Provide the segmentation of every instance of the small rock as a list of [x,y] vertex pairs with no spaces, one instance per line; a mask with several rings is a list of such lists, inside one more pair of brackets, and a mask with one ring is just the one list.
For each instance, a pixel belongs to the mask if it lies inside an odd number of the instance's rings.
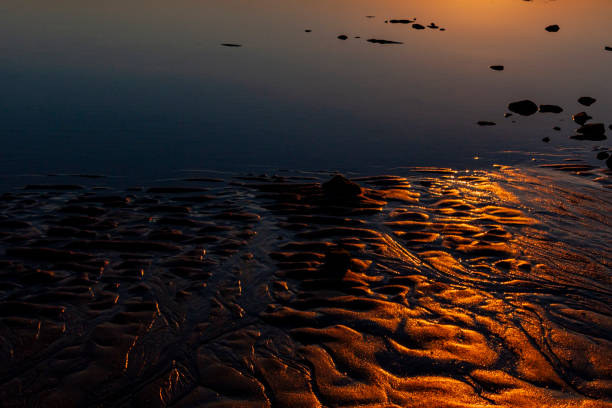
[[348,36],[344,35],[339,35],[337,38],[341,40],[343,40],[343,41],[348,39]]
[[426,28],[422,25],[417,23],[416,23],[412,25],[412,26],[413,29],[422,30]]
[[512,116],[514,114],[510,113],[505,113],[504,116],[504,118],[507,118]]
[[583,126],[577,130],[578,135],[572,136],[571,139],[581,140],[600,141],[606,139],[605,132],[605,126],[599,122],[595,124],[587,124]]
[[586,124],[577,130],[578,133],[585,134],[592,134],[590,135],[597,134],[601,134],[605,133],[605,128],[604,124],[600,123],[596,123],[594,124]]
[[308,33],[312,32],[312,30],[310,29],[306,29],[305,32]]
[[550,142],[550,138],[549,137],[545,137],[541,140],[546,143]]
[[612,51],[612,47],[606,46],[605,49],[607,51]]
[[593,118],[590,116],[585,112],[579,112],[581,113],[574,114],[572,118],[573,118],[574,122],[575,122],[580,125],[583,125],[589,120]]
[[557,25],[550,25],[546,27],[545,30],[549,32],[553,32],[554,33],[559,31],[560,29],[561,28]]
[[390,44],[403,44],[402,42],[392,41],[380,39],[369,39],[366,41],[371,43],[378,44],[383,44],[381,45]]
[[564,111],[563,110],[561,107],[560,107],[556,105],[540,105],[539,110],[539,112],[544,113],[553,113],[558,114]]
[[356,197],[362,193],[361,187],[357,184],[351,181],[342,175],[338,174],[328,181],[322,184],[323,191],[326,197],[334,199],[352,199]]
[[556,126],[552,128],[554,129],[553,130],[557,131],[561,131],[561,128],[557,126]]
[[390,22],[388,23],[395,24],[409,24],[414,22],[414,20],[404,19],[393,19],[388,21]]
[[227,47],[242,47],[242,45],[241,44],[227,43],[223,43],[220,45]]
[[538,110],[538,106],[533,102],[529,100],[524,100],[516,102],[508,104],[508,109],[513,112],[523,116],[529,116],[535,114]]
[[494,65],[490,66],[490,69],[497,71],[502,71],[504,70],[504,66],[502,65]]
[[606,160],[606,164],[609,169],[612,169],[612,156],[611,156]]
[[428,28],[434,29],[438,29],[439,28],[436,24],[432,22],[432,24],[431,22],[428,26]]
[[476,123],[480,126],[495,126],[496,124],[495,122],[485,121],[479,121]]
[[608,152],[599,152],[596,157],[599,160],[605,160],[610,156]]
[[596,102],[596,99],[589,97],[580,97],[578,100],[579,103],[585,106],[590,106]]

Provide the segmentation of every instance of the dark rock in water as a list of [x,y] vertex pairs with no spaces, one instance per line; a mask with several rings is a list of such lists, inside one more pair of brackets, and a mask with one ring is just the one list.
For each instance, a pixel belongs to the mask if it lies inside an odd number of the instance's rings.
[[368,16],[365,17],[367,18],[374,18],[376,17],[372,15],[368,15]]
[[600,141],[606,139],[605,132],[605,126],[600,123],[594,124],[588,124],[584,125],[576,131],[580,134],[571,137],[572,139],[581,140]]
[[612,123],[610,126],[609,124],[609,129],[612,130]]
[[600,123],[597,123],[593,124],[586,124],[577,130],[578,133],[585,134],[604,134],[605,132],[605,128],[604,124]]
[[495,126],[496,124],[495,122],[485,121],[479,121],[476,123],[480,126]]
[[437,29],[439,28],[436,24],[432,22],[433,23],[431,23],[426,27],[433,29]]
[[414,20],[404,19],[393,19],[388,21],[390,22],[388,23],[395,24],[409,24],[414,22]]
[[306,29],[305,32],[308,33],[312,32],[312,30],[310,29]]
[[412,25],[412,26],[413,29],[422,30],[426,28],[422,25],[417,23],[416,23]]
[[349,269],[351,265],[351,256],[348,250],[341,249],[335,249],[326,253],[324,261],[323,268],[327,271],[332,275],[339,278],[343,277]]
[[541,140],[546,143],[550,142],[550,138],[549,137],[545,137]]
[[539,110],[539,112],[544,113],[553,113],[557,114],[563,112],[563,109],[560,107],[556,105],[540,105]]
[[578,100],[579,103],[585,106],[590,106],[596,102],[596,99],[589,97],[580,97]]
[[599,152],[596,157],[599,160],[604,160],[611,156],[610,155],[608,152]]
[[505,113],[504,116],[504,118],[507,118],[512,116],[514,114],[510,113]]
[[490,69],[497,71],[502,71],[504,70],[504,66],[502,65],[494,65],[490,66]]
[[583,125],[589,120],[593,118],[590,116],[585,112],[579,112],[581,113],[574,114],[572,118],[573,118],[574,122],[575,122],[580,125]]
[[553,130],[557,131],[561,131],[561,128],[557,126],[556,126],[552,128],[554,129]]
[[446,31],[446,29],[444,28],[440,28],[439,31]]
[[551,32],[558,32],[560,29],[561,28],[557,25],[550,25],[545,28],[546,31]]
[[612,156],[611,156],[606,160],[606,164],[609,169],[612,169]]
[[366,41],[371,43],[378,44],[403,44],[402,42],[392,41],[380,39],[369,39]]
[[242,45],[241,44],[227,43],[223,43],[220,45],[227,47],[242,47]]
[[533,102],[529,100],[524,100],[516,102],[508,104],[508,109],[513,112],[523,116],[529,116],[535,114],[538,110],[538,106]]
[[606,46],[605,49],[607,51],[612,51],[612,47]]
[[602,141],[607,139],[607,137],[603,134],[595,134],[591,135],[583,134],[578,134],[576,135],[570,136],[571,139],[583,141]]
[[326,198],[337,200],[352,200],[362,193],[361,187],[357,184],[351,181],[342,175],[337,175],[328,181],[322,184],[323,191]]
[[339,35],[337,38],[341,40],[347,40],[348,38],[348,36],[344,35]]

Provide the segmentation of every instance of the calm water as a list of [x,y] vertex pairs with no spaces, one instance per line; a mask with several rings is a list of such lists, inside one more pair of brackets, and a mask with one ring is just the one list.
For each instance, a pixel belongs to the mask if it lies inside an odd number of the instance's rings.
[[[463,168],[489,163],[528,160],[529,156],[510,157],[500,151],[555,152],[568,146],[590,151],[595,143],[569,141],[576,128],[571,122],[571,114],[587,109],[576,102],[579,96],[592,96],[599,101],[587,110],[597,122],[612,123],[612,53],[603,49],[612,43],[612,2],[605,0],[522,1],[518,0],[410,1],[388,0],[236,1],[131,1],[82,2],[67,0],[53,1],[1,1],[0,7],[0,175],[9,176],[19,174],[67,172],[110,174],[135,178],[164,176],[180,169],[242,170],[256,168],[331,169],[363,169],[411,165],[439,165]],[[559,104],[565,113],[503,119],[507,103],[528,98],[539,104]],[[413,30],[409,25],[385,24],[386,19],[415,17],[425,25],[433,22],[447,30]],[[401,41],[403,45],[373,45],[364,40],[373,38]],[[497,127],[481,128],[475,124],[480,120],[496,121]],[[548,33],[543,29],[550,24],[561,25],[559,33]],[[488,69],[494,63],[507,66],[502,73]],[[223,48],[220,43],[240,43],[242,48]],[[540,140],[546,135],[553,139],[548,146]],[[335,38],[342,33],[350,36],[346,42]]]

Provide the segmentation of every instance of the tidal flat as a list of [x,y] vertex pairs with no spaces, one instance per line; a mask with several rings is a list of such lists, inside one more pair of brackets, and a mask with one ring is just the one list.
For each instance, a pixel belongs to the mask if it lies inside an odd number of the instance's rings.
[[612,131],[612,3],[608,0],[338,0],[110,1],[101,2],[0,1],[0,403],[1,407],[381,407],[612,407],[612,151],[608,138]]
[[347,178],[340,175],[311,174],[232,177],[228,179],[189,178],[153,187],[116,190],[98,184],[30,185],[1,196],[0,352],[3,359],[0,394],[4,406],[173,406],[308,407],[328,406],[467,407],[500,406],[596,407],[611,406],[612,330],[609,197],[574,192],[576,185],[561,184],[562,174],[550,168],[527,171],[503,166],[493,171],[458,172],[447,168],[406,168],[403,176],[384,175]]

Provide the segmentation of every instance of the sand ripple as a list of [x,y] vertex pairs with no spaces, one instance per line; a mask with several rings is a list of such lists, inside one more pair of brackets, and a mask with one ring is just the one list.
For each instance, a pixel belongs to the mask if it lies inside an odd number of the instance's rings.
[[492,172],[459,173],[448,169],[411,168],[404,176],[355,177],[353,183],[322,185],[329,177],[312,180],[275,176],[247,177],[225,180],[192,179],[178,185],[122,190],[67,185],[33,185],[3,195],[0,205],[0,358],[0,402],[7,407],[36,406],[316,407],[323,406],[421,407],[546,406],[612,407],[612,278],[608,253],[610,197],[576,193],[529,174],[509,169]]

